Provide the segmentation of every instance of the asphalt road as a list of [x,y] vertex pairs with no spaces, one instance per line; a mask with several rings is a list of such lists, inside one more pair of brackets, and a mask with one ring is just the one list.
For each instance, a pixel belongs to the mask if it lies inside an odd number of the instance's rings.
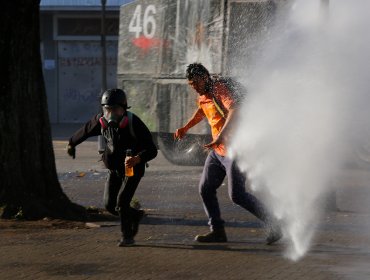
[[[35,227],[19,228],[4,228],[0,230],[0,279],[215,279],[290,279],[294,280],[339,279],[363,280],[370,279],[370,241],[369,226],[370,216],[366,209],[370,178],[366,170],[345,170],[333,183],[338,185],[336,196],[339,211],[328,212],[321,217],[317,231],[309,251],[303,258],[296,262],[290,260],[284,255],[289,244],[285,239],[273,246],[264,245],[265,235],[260,223],[252,215],[229,202],[225,184],[219,189],[219,198],[229,242],[214,244],[198,244],[193,241],[194,235],[208,231],[207,222],[198,193],[197,187],[202,168],[198,166],[175,166],[166,161],[160,153],[156,159],[152,161],[135,195],[147,213],[141,224],[136,240],[138,245],[128,248],[120,248],[115,245],[120,236],[118,220],[112,219],[95,223],[95,228],[62,228],[48,229]],[[65,148],[67,142],[62,136],[54,141],[54,148],[59,179],[65,192],[73,201],[86,206],[102,207],[102,199],[106,171],[99,160],[94,140],[86,142],[77,147],[77,158],[74,160],[67,156]]]

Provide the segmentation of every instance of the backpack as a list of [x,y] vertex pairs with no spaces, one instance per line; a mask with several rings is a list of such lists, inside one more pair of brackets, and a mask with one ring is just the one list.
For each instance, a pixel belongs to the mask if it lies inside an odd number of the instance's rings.
[[135,139],[136,139],[136,135],[134,131],[132,123],[133,115],[130,111],[127,111],[128,123],[131,136]]
[[[224,84],[232,95],[232,97],[238,105],[244,101],[247,93],[247,90],[244,85],[243,85],[234,78],[232,77],[225,77],[217,75],[212,76],[212,77],[215,82],[220,82]],[[221,102],[214,96],[213,97],[213,101],[218,111],[222,116],[224,118],[225,118],[225,114],[224,112],[225,110]]]

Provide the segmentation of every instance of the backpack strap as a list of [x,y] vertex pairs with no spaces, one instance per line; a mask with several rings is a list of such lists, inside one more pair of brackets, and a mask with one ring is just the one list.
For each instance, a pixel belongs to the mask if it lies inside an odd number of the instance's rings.
[[133,114],[129,111],[127,111],[128,122],[129,126],[130,133],[133,138],[136,139],[136,135],[133,128]]
[[[217,98],[213,92],[212,93],[212,99],[215,106],[217,110],[225,120],[227,116],[228,115],[224,112],[226,111],[224,107],[220,101]],[[219,77],[217,76],[213,76],[212,79],[213,84],[219,81]]]
[[104,117],[100,117],[99,120],[99,122],[101,126],[102,130],[103,130],[107,129],[108,125],[108,124]]
[[222,108],[214,95],[213,94],[213,98],[212,99],[215,106],[217,110],[225,120],[226,117],[224,111],[223,112]]

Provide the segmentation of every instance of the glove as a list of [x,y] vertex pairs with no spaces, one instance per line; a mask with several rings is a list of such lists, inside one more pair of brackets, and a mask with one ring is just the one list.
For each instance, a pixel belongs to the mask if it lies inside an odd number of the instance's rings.
[[76,155],[76,151],[75,147],[69,144],[67,146],[67,151],[68,155],[70,155],[74,160]]

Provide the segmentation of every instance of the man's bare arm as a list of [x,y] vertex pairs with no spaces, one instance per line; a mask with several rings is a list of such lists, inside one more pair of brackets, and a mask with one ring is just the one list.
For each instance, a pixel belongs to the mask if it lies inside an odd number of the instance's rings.
[[203,110],[200,108],[198,108],[198,109],[193,115],[187,123],[182,127],[176,130],[174,136],[176,139],[180,139],[183,138],[187,131],[194,126],[200,122],[205,116]]

